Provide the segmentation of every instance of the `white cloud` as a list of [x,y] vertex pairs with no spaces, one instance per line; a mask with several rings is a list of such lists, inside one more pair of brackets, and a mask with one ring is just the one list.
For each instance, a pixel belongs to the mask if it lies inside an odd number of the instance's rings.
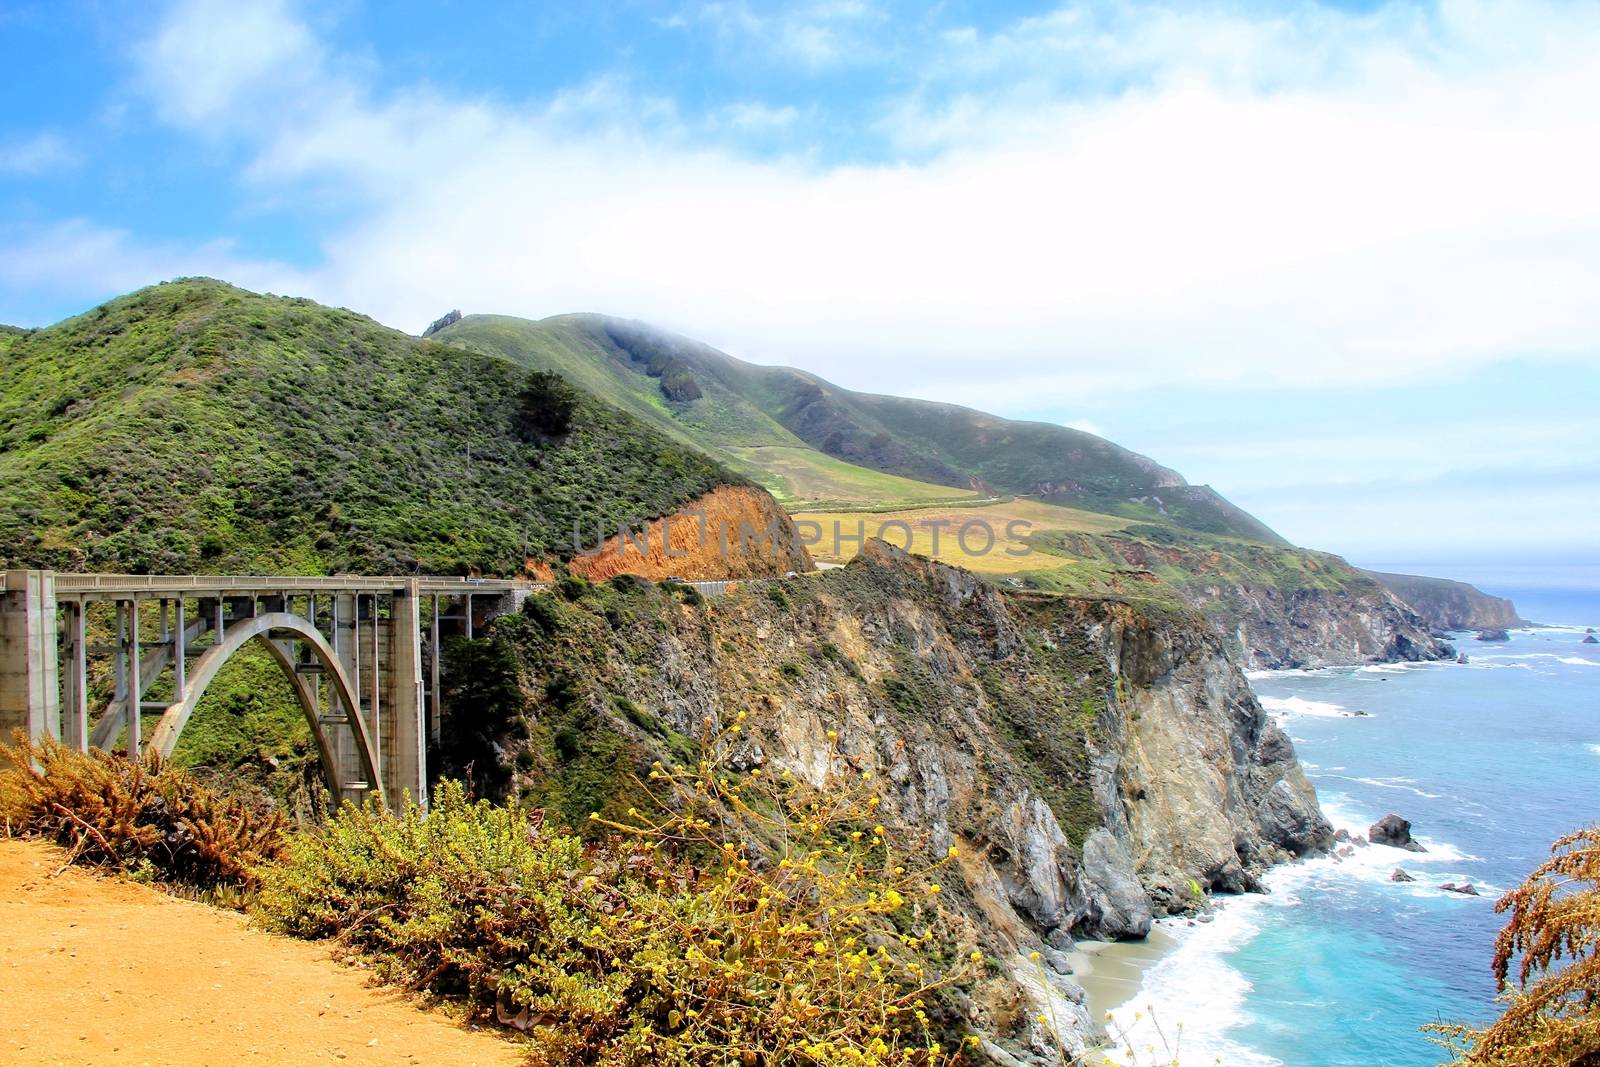
[[229,242],[219,241],[200,246],[158,245],[142,242],[125,230],[103,227],[82,219],[72,219],[41,227],[0,227],[0,284],[17,293],[80,296],[88,292],[95,299],[110,297],[178,276],[201,275],[219,277],[256,290],[295,293],[303,290],[306,281],[284,265],[241,257]]
[[1308,491],[1247,489],[1233,493],[1229,499],[1255,514],[1269,519],[1274,528],[1293,541],[1336,551],[1350,558],[1436,558],[1452,554],[1493,558],[1511,546],[1518,557],[1527,554],[1529,545],[1570,558],[1593,553],[1595,525],[1591,500],[1597,487],[1593,470],[1585,479],[1560,484],[1499,482],[1471,486],[1448,481],[1397,486],[1378,483],[1344,487],[1317,487]]
[[759,11],[745,0],[709,0],[679,18],[678,27],[687,28],[697,23],[709,27],[726,52],[753,63],[773,61],[812,70],[867,62],[882,53],[870,32],[886,24],[886,16],[874,5],[858,0],[814,0],[808,3],[787,4],[770,13]]
[[714,117],[715,123],[740,131],[753,132],[768,132],[791,127],[799,117],[799,110],[793,106],[775,107],[757,102],[741,102],[720,107]]
[[238,121],[250,115],[232,113],[236,107],[256,108],[262,103],[261,96],[268,92],[280,102],[294,99],[296,94],[315,95],[327,73],[317,40],[285,0],[249,0],[237,4],[203,0],[182,0],[174,5],[159,31],[143,46],[141,67],[145,83],[168,119],[193,125],[219,119]]
[[69,170],[79,165],[81,158],[77,150],[59,134],[47,131],[22,139],[0,144],[0,173],[29,177]]
[[[358,221],[326,241],[327,260],[306,277],[315,294],[414,330],[449,305],[534,316],[584,308],[656,319],[758,360],[798,363],[860,387],[1025,398],[1033,410],[1103,388],[1198,382],[1289,386],[1410,380],[1513,356],[1592,357],[1600,330],[1600,79],[1600,9],[1486,2],[1445,2],[1433,17],[1308,14],[1260,22],[1198,8],[1137,7],[1110,28],[1084,30],[1066,13],[991,38],[957,33],[930,62],[928,85],[962,76],[951,58],[969,57],[971,87],[936,105],[929,89],[884,108],[901,141],[917,123],[930,154],[916,162],[823,165],[810,158],[759,158],[695,141],[672,104],[603,80],[525,108],[418,91],[379,94],[354,75],[278,2],[246,9],[240,31],[206,4],[186,3],[146,49],[147,84],[173,122],[258,139],[257,183],[341,183],[363,204]],[[1077,57],[1102,88],[1086,95],[1021,76]],[[987,89],[985,70],[1017,67],[1016,83]],[[830,26],[870,19],[865,10],[833,12]],[[747,7],[721,5],[721,19],[758,19]]]

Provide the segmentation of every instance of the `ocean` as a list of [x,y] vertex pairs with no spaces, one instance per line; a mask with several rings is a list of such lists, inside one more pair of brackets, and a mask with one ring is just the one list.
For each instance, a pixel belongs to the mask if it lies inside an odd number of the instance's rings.
[[[1454,639],[1469,664],[1388,665],[1252,675],[1261,701],[1290,734],[1330,821],[1357,834],[1390,811],[1409,819],[1425,854],[1378,846],[1358,848],[1349,859],[1320,858],[1275,869],[1266,879],[1271,894],[1223,898],[1211,923],[1164,923],[1178,945],[1145,973],[1139,994],[1114,1012],[1117,1024],[1132,1031],[1140,1065],[1158,1061],[1145,1047],[1162,1043],[1150,1026],[1151,1012],[1174,1044],[1183,1067],[1221,1062],[1229,1067],[1424,1067],[1447,1058],[1418,1028],[1435,1021],[1484,1021],[1496,1014],[1490,952],[1503,918],[1494,912],[1494,900],[1547,858],[1553,839],[1600,818],[1600,645],[1583,645],[1583,622],[1600,629],[1600,597],[1566,598],[1560,628],[1513,630],[1509,643],[1483,643],[1464,633]],[[1483,895],[1465,898],[1437,888],[1444,882],[1471,882]],[[1396,867],[1417,878],[1410,884],[1389,880]]]

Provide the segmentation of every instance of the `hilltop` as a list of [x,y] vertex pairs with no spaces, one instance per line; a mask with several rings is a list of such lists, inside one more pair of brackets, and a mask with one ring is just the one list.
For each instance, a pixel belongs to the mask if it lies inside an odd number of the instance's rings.
[[1055,424],[1010,420],[960,406],[848,390],[800,369],[754,365],[695,341],[641,323],[595,315],[565,315],[538,321],[473,314],[437,330],[434,338],[561,373],[581,387],[720,458],[769,487],[779,498],[814,506],[830,502],[829,490],[864,488],[880,504],[1010,494],[1136,520],[1170,522],[1192,529],[1282,543],[1277,534],[1206,486],[1189,485],[1177,472],[1095,435]]
[[[801,370],[756,365],[640,323],[594,315],[566,315],[535,321],[502,316],[452,316],[429,334],[436,339],[556,373],[761,483],[791,510],[802,529],[821,536],[811,549],[824,562],[844,563],[854,554],[863,534],[893,538],[913,552],[1034,589],[1080,596],[1107,596],[1198,609],[1252,667],[1306,666],[1387,658],[1437,658],[1447,652],[1429,636],[1428,626],[1382,584],[1335,556],[1296,548],[1206,486],[1192,486],[1170,469],[1092,434],[1049,424],[1013,421],[958,406],[848,391]],[[968,522],[1024,533],[991,551],[969,551],[955,533]]]
[[216,281],[192,278],[143,289],[46,329],[0,333],[0,547],[3,566],[167,572],[268,569],[292,572],[521,572],[525,561],[570,555],[575,523],[585,530],[668,514],[718,486],[748,484],[717,461],[602,401],[510,361],[410,337],[353,312],[300,299],[254,294]]
[[[797,370],[756,366],[638,324],[586,314],[535,321],[490,316],[446,317],[427,340],[393,331],[355,312],[194,278],[147,288],[45,329],[0,332],[0,546],[0,565],[127,571],[450,572],[517,573],[564,560],[624,519],[637,524],[694,508],[753,522],[788,521],[759,487],[766,486],[810,529],[871,517],[910,530],[912,550],[1038,590],[1198,607],[1253,667],[1443,656],[1421,620],[1381,584],[1335,557],[1294,548],[1206,488],[1191,486],[1158,463],[1083,432],[998,418],[960,407],[853,393]],[[762,559],[672,558],[584,562],[593,578],[623,571],[719,578],[809,569],[793,525],[786,544]],[[929,530],[974,519],[998,530],[1019,519],[1028,555],[972,554],[950,535],[935,550]],[[819,558],[845,561],[837,546],[817,545]]]

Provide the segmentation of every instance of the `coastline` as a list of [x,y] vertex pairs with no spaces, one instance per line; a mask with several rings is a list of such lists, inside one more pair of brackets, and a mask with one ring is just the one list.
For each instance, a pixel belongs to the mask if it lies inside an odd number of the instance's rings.
[[[1163,918],[1145,942],[1080,942],[1069,956],[1089,1017],[1110,1030],[1111,1043],[1084,1059],[1095,1067],[1125,1063],[1128,1040],[1139,1050],[1168,1047],[1186,1063],[1225,1062],[1231,1067],[1325,1066],[1351,1062],[1390,1062],[1406,1067],[1436,1063],[1435,1050],[1417,1028],[1439,1018],[1485,1019],[1493,1013],[1494,988],[1485,963],[1500,925],[1493,901],[1540,860],[1548,841],[1565,831],[1566,783],[1594,780],[1600,744],[1593,717],[1576,713],[1600,679],[1600,648],[1578,644],[1587,626],[1560,624],[1512,629],[1510,643],[1469,644],[1470,662],[1364,664],[1249,674],[1266,710],[1291,734],[1329,822],[1356,835],[1387,811],[1413,820],[1421,854],[1375,844],[1275,866],[1262,879],[1268,893],[1218,896],[1208,922]],[[1534,764],[1546,776],[1525,810],[1520,805]],[[1465,898],[1442,890],[1444,881],[1474,883],[1481,895]],[[1531,721],[1544,731],[1530,748],[1513,744]],[[1377,728],[1403,741],[1387,748],[1370,743]],[[1436,728],[1441,709],[1462,727],[1455,733]],[[1413,876],[1409,884],[1390,877],[1398,867]]]
[[[1092,1019],[1102,1023],[1107,1016],[1135,999],[1141,991],[1146,972],[1178,946],[1178,940],[1162,923],[1186,921],[1178,919],[1157,921],[1145,939],[1137,941],[1079,941],[1069,955],[1073,980],[1086,991],[1085,1005]],[[1115,1049],[1106,1049],[1108,1055]]]

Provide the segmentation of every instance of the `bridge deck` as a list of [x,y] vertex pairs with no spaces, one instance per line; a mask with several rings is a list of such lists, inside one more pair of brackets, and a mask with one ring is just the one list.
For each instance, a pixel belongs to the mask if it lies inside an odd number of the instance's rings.
[[[405,590],[410,576],[375,577],[361,576],[162,575],[90,574],[56,572],[54,580],[57,599],[93,599],[105,597],[214,596],[292,593],[391,593]],[[501,594],[518,589],[538,589],[544,584],[509,580],[430,576],[417,576],[418,592],[425,595]],[[0,592],[5,587],[0,577]]]

